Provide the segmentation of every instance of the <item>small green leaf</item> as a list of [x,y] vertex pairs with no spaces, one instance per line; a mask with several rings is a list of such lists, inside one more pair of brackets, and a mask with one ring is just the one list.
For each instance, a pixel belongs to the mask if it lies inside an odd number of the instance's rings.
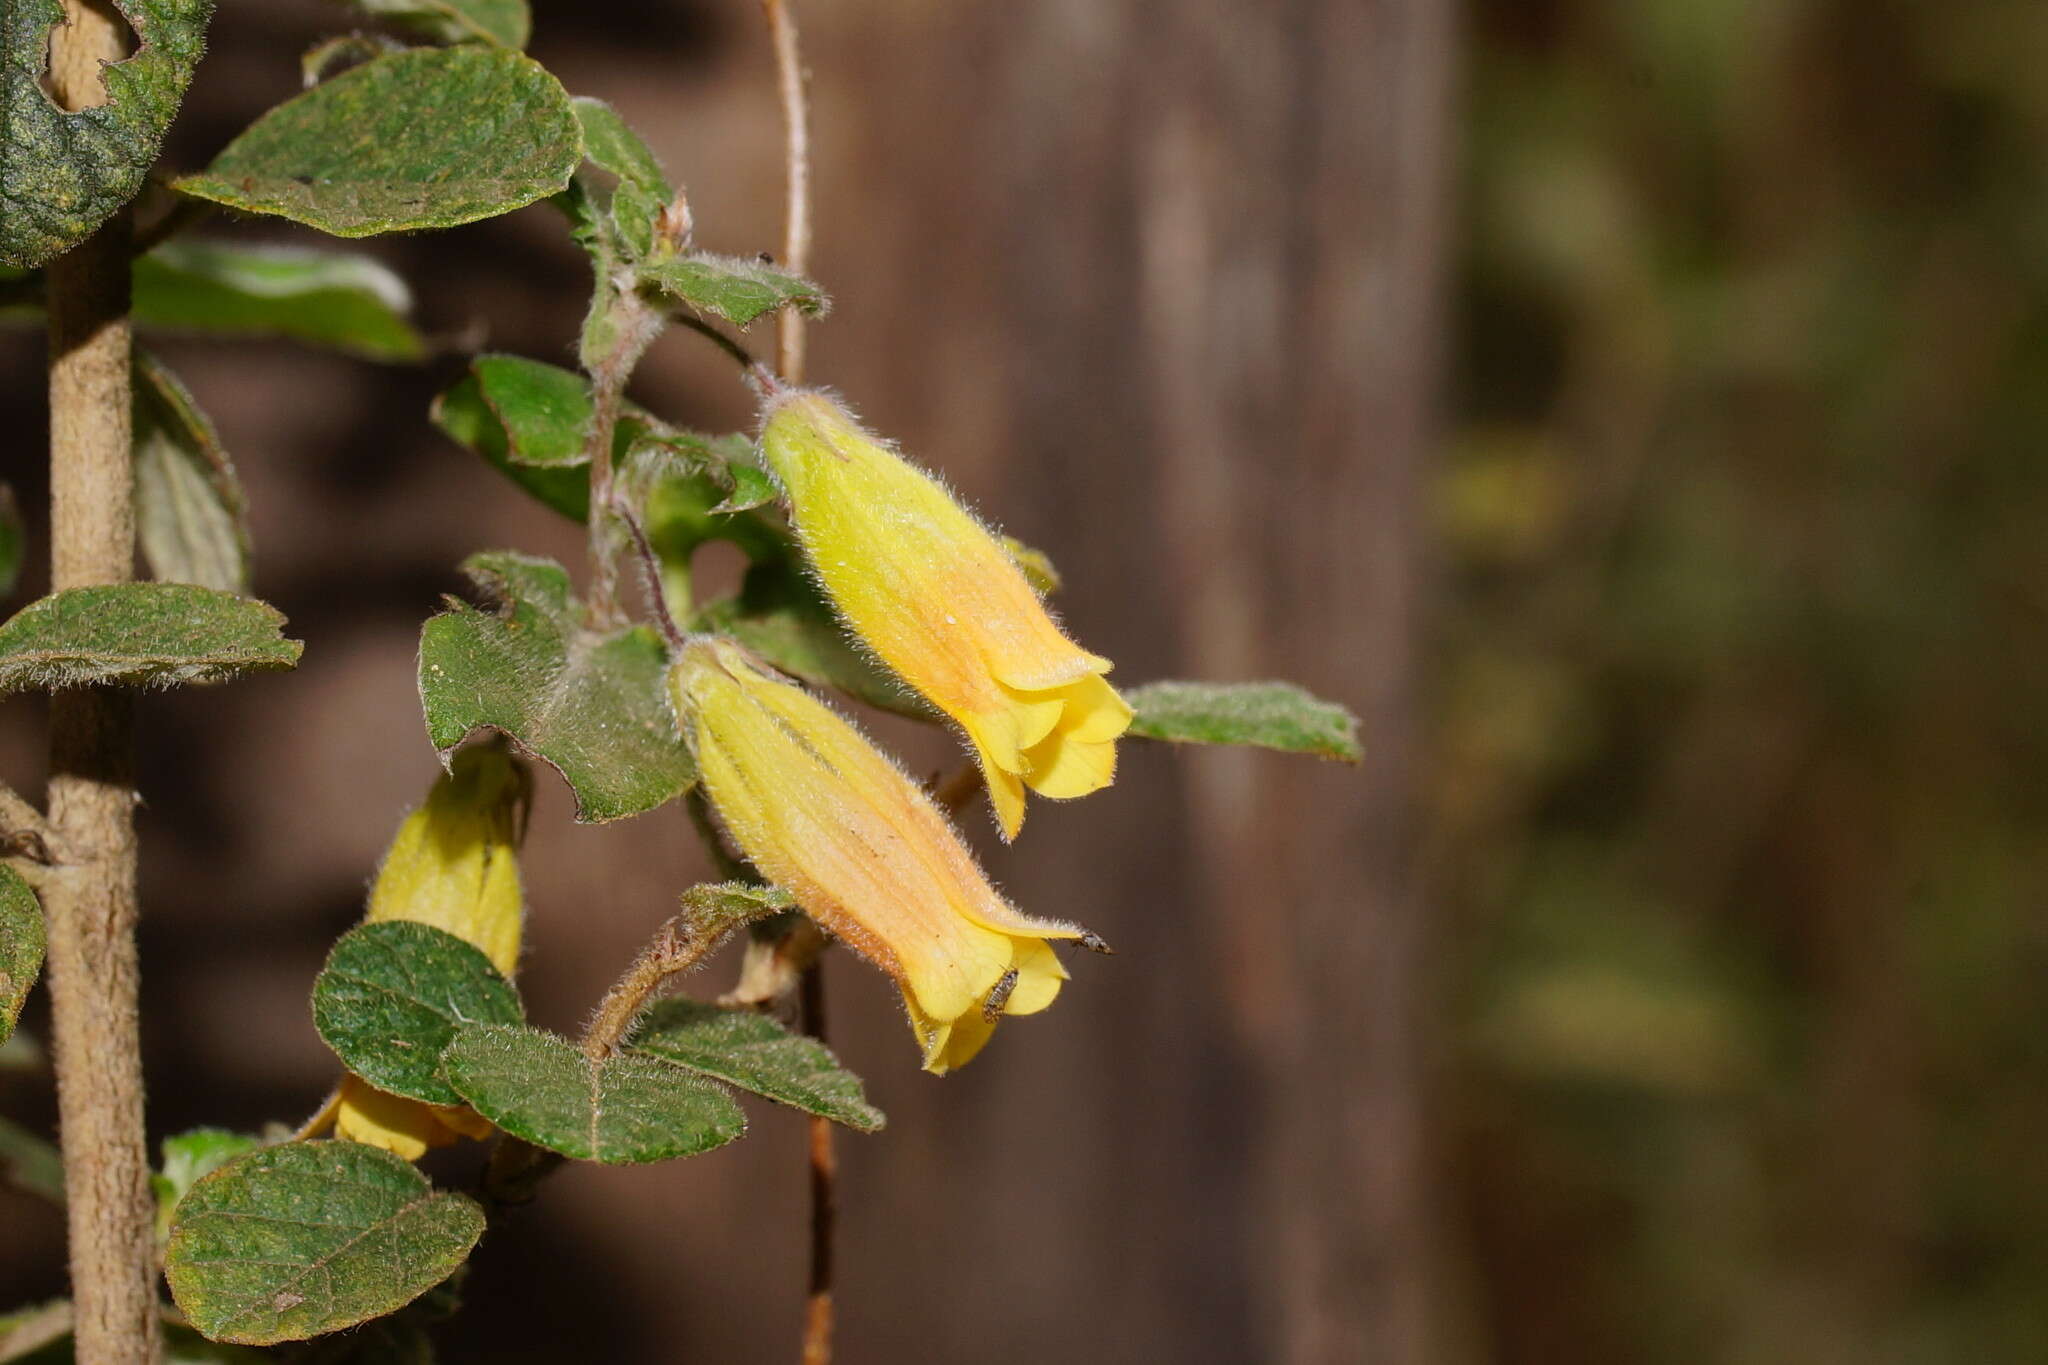
[[885,1124],[883,1114],[865,1102],[860,1079],[840,1066],[833,1054],[816,1040],[791,1033],[770,1017],[752,1010],[727,1008],[679,998],[659,1003],[645,1016],[630,1042],[634,1051],[668,1061],[759,1095],[865,1132],[877,1131]]
[[480,41],[515,49],[523,48],[530,37],[531,20],[527,0],[349,0],[357,10],[382,18],[433,41],[445,43]]
[[42,1197],[61,1206],[66,1202],[65,1183],[62,1156],[55,1145],[6,1118],[0,1116],[0,1176],[16,1188]]
[[756,261],[692,251],[640,264],[638,277],[642,285],[671,302],[680,303],[745,327],[763,314],[793,304],[806,314],[821,315],[828,306],[826,297],[815,283]]
[[102,70],[107,103],[73,113],[60,109],[42,89],[51,31],[65,16],[60,0],[10,0],[0,7],[0,189],[0,262],[21,267],[40,265],[84,239],[140,191],[201,54],[213,0],[122,0],[121,9],[141,42],[136,55]]
[[160,581],[189,583],[226,592],[247,591],[250,550],[245,501],[235,472],[213,426],[175,376],[147,353],[136,351],[133,366],[133,417],[137,535],[154,577]]
[[251,1152],[196,1183],[180,1202],[164,1266],[174,1298],[192,1325],[210,1339],[256,1345],[303,1339],[347,1328],[394,1311],[437,1285],[460,1266],[484,1230],[484,1213],[474,1201],[457,1194],[435,1192],[413,1165],[382,1149],[345,1141],[291,1142]]
[[937,720],[938,711],[853,643],[811,578],[788,559],[758,561],[747,570],[739,595],[708,604],[694,624],[695,629],[731,635],[782,671],[814,685],[833,687],[873,705],[918,719]]
[[683,910],[695,924],[702,926],[748,921],[795,909],[797,904],[791,893],[780,886],[740,881],[696,885],[685,891],[680,898]]
[[684,792],[696,774],[666,701],[667,651],[656,634],[642,626],[602,634],[585,629],[565,571],[551,561],[501,553],[473,556],[464,571],[503,606],[499,613],[483,611],[458,602],[425,623],[418,676],[429,737],[444,756],[478,728],[495,729],[561,773],[577,794],[579,822],[605,822],[651,810]]
[[202,1127],[165,1138],[162,1143],[162,1169],[151,1177],[151,1186],[158,1205],[158,1237],[168,1238],[177,1203],[195,1182],[235,1158],[262,1145],[262,1140],[254,1136],[218,1128]]
[[41,970],[45,947],[44,920],[39,901],[29,884],[12,868],[0,863],[0,1043],[11,1036],[24,1003]]
[[449,437],[483,456],[485,460],[543,504],[581,524],[588,518],[588,474],[583,467],[537,466],[512,459],[509,433],[485,397],[481,379],[473,372],[434,398],[429,418]]
[[464,1028],[442,1057],[443,1073],[476,1111],[506,1132],[565,1156],[614,1164],[643,1163],[699,1154],[739,1138],[745,1131],[745,1117],[724,1089],[694,1078],[669,1063],[623,1053],[595,1063],[566,1040],[531,1029],[481,1024]]
[[1292,683],[1276,682],[1226,684],[1168,681],[1143,685],[1122,694],[1136,713],[1130,731],[1131,735],[1167,741],[1254,746],[1351,762],[1360,761],[1363,752],[1357,737],[1357,719],[1346,708],[1317,698]]
[[364,63],[272,109],[227,147],[207,170],[176,182],[180,192],[247,211],[274,214],[344,237],[452,226],[509,212],[563,190],[581,159],[581,136],[565,91],[541,66],[520,54],[496,47],[407,50]]
[[104,684],[162,686],[223,680],[243,672],[288,669],[295,665],[304,646],[279,634],[285,618],[264,602],[194,585],[163,583],[134,583],[68,589],[37,600],[0,625],[0,692]]
[[26,555],[26,527],[11,485],[0,483],[0,596],[10,595],[18,583]]
[[338,940],[313,988],[312,1007],[316,1030],[349,1070],[379,1090],[436,1105],[457,1105],[462,1099],[438,1075],[439,1056],[465,1022],[518,1023],[525,1017],[517,992],[476,946],[433,926],[406,921],[383,921],[360,926]]
[[586,158],[619,178],[621,183],[635,186],[659,205],[665,205],[673,196],[673,190],[659,161],[645,143],[607,103],[590,97],[575,97],[572,101],[582,131]]
[[405,282],[383,265],[365,256],[320,250],[175,239],[136,260],[133,273],[134,315],[140,327],[165,332],[287,338],[381,361],[414,361],[426,356],[426,344],[406,318],[413,303]]
[[588,463],[587,439],[595,408],[584,377],[563,368],[511,355],[480,355],[471,366],[481,396],[505,432],[508,458],[515,463],[541,467],[573,466]]

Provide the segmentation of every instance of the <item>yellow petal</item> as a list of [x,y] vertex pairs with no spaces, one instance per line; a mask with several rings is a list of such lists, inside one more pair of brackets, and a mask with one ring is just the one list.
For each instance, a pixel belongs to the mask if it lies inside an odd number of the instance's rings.
[[1049,1003],[1064,975],[1046,940],[1080,938],[1074,926],[1035,919],[1013,908],[991,887],[955,831],[922,790],[836,713],[800,688],[770,675],[733,642],[709,637],[690,642],[670,674],[676,709],[708,794],[734,840],[765,876],[790,891],[802,909],[895,979],[928,1066],[942,1070],[962,1063],[985,1043],[994,1025],[982,1015],[994,991],[1024,992],[1021,1013]]
[[521,887],[516,855],[518,810],[525,793],[525,775],[500,745],[475,745],[457,752],[449,771],[436,781],[425,804],[405,817],[373,883],[366,920],[409,920],[428,924],[474,943],[508,976],[517,968],[523,916]]
[[336,1130],[339,1137],[388,1150],[408,1161],[416,1160],[430,1148],[451,1145],[457,1136],[443,1123],[434,1107],[381,1091],[351,1075],[343,1080],[342,1094],[336,1113]]
[[[998,774],[1026,774],[1043,767],[1064,794],[1077,795],[1108,783],[1114,759],[1029,760],[1064,725],[1090,744],[1110,744],[1122,730],[1115,718],[1114,692],[1099,680],[1111,663],[1072,642],[1049,615],[1011,551],[932,478],[864,429],[836,402],[815,391],[781,390],[771,396],[762,431],[762,453],[787,495],[795,528],[819,581],[850,628],[898,675],[963,727],[973,744],[1003,828],[1009,838],[1021,829],[1023,794]],[[1082,717],[1066,716],[1083,699]]]

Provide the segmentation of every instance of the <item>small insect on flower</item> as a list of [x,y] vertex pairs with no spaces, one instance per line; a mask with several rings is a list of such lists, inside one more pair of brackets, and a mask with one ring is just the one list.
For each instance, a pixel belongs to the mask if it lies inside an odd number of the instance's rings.
[[[436,781],[425,804],[407,815],[384,859],[371,892],[366,921],[411,920],[439,928],[477,946],[508,976],[518,967],[524,903],[516,854],[521,811],[530,792],[527,772],[498,744],[469,746],[456,754],[450,771]],[[338,1136],[384,1148],[410,1160],[460,1137],[487,1138],[492,1126],[465,1106],[436,1106],[379,1091],[352,1074],[344,1078],[335,1119]]]
[[1112,663],[1075,645],[1052,620],[1014,556],[936,481],[865,430],[829,396],[811,390],[773,389],[769,395],[762,438],[763,456],[788,497],[794,526],[820,582],[851,629],[897,674],[962,727],[971,740],[1004,835],[1014,839],[1024,818],[1026,788],[1054,798],[1079,797],[1111,784],[1116,742],[1131,722],[1131,709],[1104,678]]
[[699,636],[686,646],[670,675],[674,705],[710,798],[740,849],[765,876],[790,891],[801,908],[897,981],[927,1070],[941,1074],[970,1060],[987,1041],[1001,1015],[1032,1014],[1050,1005],[1068,976],[1050,944],[1065,939],[1096,947],[1100,941],[1076,926],[1030,918],[1014,909],[994,890],[950,824],[921,789],[834,711],[798,687],[771,675],[732,640]]

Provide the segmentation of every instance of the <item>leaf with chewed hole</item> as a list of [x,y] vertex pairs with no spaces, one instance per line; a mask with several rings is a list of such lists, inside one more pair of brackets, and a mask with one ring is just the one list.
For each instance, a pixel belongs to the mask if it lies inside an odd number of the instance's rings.
[[636,1164],[694,1155],[734,1141],[745,1132],[744,1116],[725,1089],[695,1078],[679,1067],[650,1057],[620,1054],[594,1061],[568,1041],[533,1029],[493,1025],[472,1025],[463,1029],[441,1058],[444,1075],[478,1113],[506,1132],[564,1156],[613,1164]]
[[211,1339],[254,1345],[300,1340],[350,1327],[394,1311],[441,1283],[462,1264],[484,1229],[484,1215],[477,1203],[459,1194],[436,1192],[411,1164],[379,1148],[346,1141],[289,1142],[242,1156],[195,1183],[179,1202],[164,1267],[175,1300],[193,1326]]
[[0,263],[24,267],[38,266],[86,238],[141,190],[202,53],[213,0],[120,0],[120,9],[141,45],[127,60],[100,69],[106,102],[70,113],[61,108],[44,90],[52,30],[66,19],[62,0],[9,0],[0,6],[0,188]]
[[441,1053],[463,1025],[472,1022],[519,1023],[525,1017],[518,994],[482,951],[455,935],[423,923],[388,920],[361,925],[338,940],[313,988],[312,1007],[316,1030],[349,1070],[379,1090],[431,1104],[456,1105],[462,1100],[437,1073]]
[[882,1113],[866,1102],[859,1078],[843,1068],[829,1050],[814,1039],[795,1034],[762,1013],[677,998],[661,1002],[645,1015],[631,1039],[631,1050],[668,1061],[764,1097],[868,1133],[880,1130],[885,1122]]
[[0,625],[0,692],[100,684],[158,686],[217,681],[245,672],[287,669],[294,667],[304,646],[281,635],[284,616],[263,602],[208,588],[177,583],[132,583],[67,589],[35,601]]

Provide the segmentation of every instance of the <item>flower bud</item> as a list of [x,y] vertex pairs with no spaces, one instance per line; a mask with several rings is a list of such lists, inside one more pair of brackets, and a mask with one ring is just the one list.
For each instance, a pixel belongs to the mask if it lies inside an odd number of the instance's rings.
[[942,1074],[975,1056],[1003,1014],[1030,1014],[1051,1004],[1067,975],[1049,943],[1053,940],[1095,941],[1078,927],[1023,916],[994,891],[955,831],[924,792],[835,712],[799,687],[771,676],[732,641],[702,636],[687,645],[670,675],[675,707],[709,796],[734,840],[762,874],[791,892],[800,908],[897,981],[928,1071]]
[[1056,799],[1083,796],[1113,781],[1116,739],[1129,725],[1132,712],[1103,677],[1112,664],[1072,643],[1052,620],[1014,556],[936,481],[867,432],[831,399],[816,391],[782,390],[771,395],[762,438],[763,456],[787,495],[796,532],[824,589],[852,630],[897,674],[962,727],[972,743],[1005,837],[1014,838],[1024,818],[1025,787]]
[[[475,745],[457,752],[449,772],[437,779],[425,804],[403,820],[372,887],[366,921],[410,920],[436,927],[476,945],[508,977],[518,966],[524,905],[516,856],[521,808],[528,793],[528,776],[501,745]],[[340,1137],[382,1147],[410,1160],[459,1136],[488,1137],[492,1127],[468,1108],[436,1106],[381,1092],[352,1074],[344,1079],[335,1123]]]

